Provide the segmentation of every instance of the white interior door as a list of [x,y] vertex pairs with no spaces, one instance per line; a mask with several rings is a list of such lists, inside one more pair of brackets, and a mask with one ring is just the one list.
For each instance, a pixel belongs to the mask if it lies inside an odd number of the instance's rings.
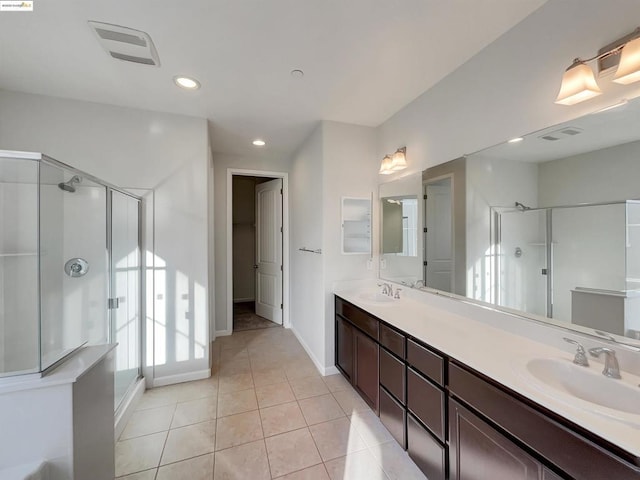
[[426,186],[426,224],[427,228],[426,239],[427,264],[426,269],[426,284],[430,287],[449,292],[453,292],[453,247],[451,186],[451,179],[446,179]]
[[282,251],[283,245],[282,238],[282,211],[283,207],[282,186],[282,179],[277,179],[256,185],[256,300],[255,304],[256,314],[282,325]]

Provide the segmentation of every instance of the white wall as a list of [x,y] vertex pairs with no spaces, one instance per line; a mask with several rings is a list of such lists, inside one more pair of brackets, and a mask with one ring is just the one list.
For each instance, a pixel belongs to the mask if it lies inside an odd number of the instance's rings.
[[307,351],[319,367],[324,367],[325,344],[325,332],[324,255],[300,251],[301,246],[310,249],[324,248],[323,241],[323,145],[323,127],[321,123],[306,140],[293,157],[290,179],[291,231],[290,235],[291,257],[291,317],[292,329]]
[[264,156],[242,156],[213,153],[213,171],[214,177],[213,190],[215,263],[214,267],[215,273],[215,325],[217,334],[230,334],[232,326],[227,324],[227,224],[228,220],[227,215],[227,172],[229,168],[271,172],[288,173],[290,169],[291,159],[272,156],[266,150]]
[[[208,375],[208,245],[208,133],[205,119],[27,94],[0,91],[0,148],[10,150],[39,151],[121,187],[152,190],[155,201],[146,231],[152,232],[152,238],[147,238],[147,258],[155,259],[155,279],[148,287],[153,289],[153,300],[166,305],[147,305],[147,316],[153,315],[153,330],[146,333],[155,339],[154,365],[147,365],[146,376],[153,376],[156,384],[178,381],[185,374]],[[177,338],[188,338],[187,359]]]
[[[377,193],[377,172],[367,171],[366,166],[375,155],[375,130],[371,128],[340,123],[323,121],[294,156],[291,172],[291,269],[292,328],[322,373],[334,372],[334,303],[333,290],[336,283],[375,277],[375,270],[366,270],[370,255],[342,255],[341,250],[341,200],[342,196],[371,198],[372,193]],[[322,255],[298,251],[302,246],[312,249],[322,249]]]
[[[323,243],[322,247],[323,251],[325,296],[325,348],[323,365],[327,368],[334,365],[335,338],[334,334],[335,326],[333,289],[335,283],[376,277],[376,272],[372,269],[367,271],[367,265],[370,255],[341,255],[342,226],[341,221],[341,196],[371,198],[372,193],[377,197],[378,170],[370,171],[367,167],[376,155],[376,134],[373,128],[326,121],[323,124],[323,229],[322,233]],[[378,209],[376,200],[372,213],[377,219]],[[377,251],[377,242],[373,251]]]
[[562,73],[576,56],[590,57],[601,47],[634,30],[640,15],[640,3],[635,0],[613,0],[605,2],[594,0],[551,0],[458,69],[397,113],[378,128],[378,154],[371,162],[369,168],[376,169],[385,153],[392,152],[399,146],[407,145],[407,159],[410,171],[418,171],[533,131],[574,118],[614,103],[624,97],[631,98],[640,94],[640,85],[621,86],[608,81],[601,82],[604,95],[570,108],[553,104],[559,89]]

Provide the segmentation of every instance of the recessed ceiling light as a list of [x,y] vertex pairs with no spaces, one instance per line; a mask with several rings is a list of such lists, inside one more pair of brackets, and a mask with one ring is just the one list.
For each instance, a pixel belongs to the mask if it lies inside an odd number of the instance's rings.
[[303,77],[304,76],[304,72],[302,70],[298,69],[295,69],[290,72],[290,75],[294,78],[298,79]]
[[508,140],[508,143],[517,143],[522,141],[525,139],[522,137],[518,137]]
[[195,79],[189,77],[183,76],[175,76],[174,79],[174,83],[181,88],[188,90],[196,90],[200,88],[200,83]]
[[260,139],[257,139],[252,142],[252,144],[255,146],[261,147],[266,145],[266,143],[265,141]]

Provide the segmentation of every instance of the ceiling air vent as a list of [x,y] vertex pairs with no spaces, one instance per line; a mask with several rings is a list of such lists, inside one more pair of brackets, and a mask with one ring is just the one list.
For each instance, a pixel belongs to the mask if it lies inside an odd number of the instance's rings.
[[88,21],[89,24],[95,32],[100,43],[110,56],[116,59],[140,64],[158,66],[160,65],[160,60],[152,40],[150,36],[145,32],[121,26],[92,21]]
[[561,129],[547,133],[538,137],[543,140],[550,141],[555,141],[574,136],[582,133],[582,129],[574,127],[566,127]]

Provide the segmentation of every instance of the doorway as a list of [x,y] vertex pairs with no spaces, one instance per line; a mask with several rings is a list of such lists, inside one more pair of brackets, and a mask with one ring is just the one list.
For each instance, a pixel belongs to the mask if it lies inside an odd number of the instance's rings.
[[448,292],[455,292],[454,277],[454,247],[453,212],[452,200],[453,180],[451,176],[430,181],[425,184],[425,226],[425,282],[429,287]]
[[227,333],[288,325],[288,244],[287,239],[288,215],[286,197],[286,173],[264,172],[228,169],[227,210]]

